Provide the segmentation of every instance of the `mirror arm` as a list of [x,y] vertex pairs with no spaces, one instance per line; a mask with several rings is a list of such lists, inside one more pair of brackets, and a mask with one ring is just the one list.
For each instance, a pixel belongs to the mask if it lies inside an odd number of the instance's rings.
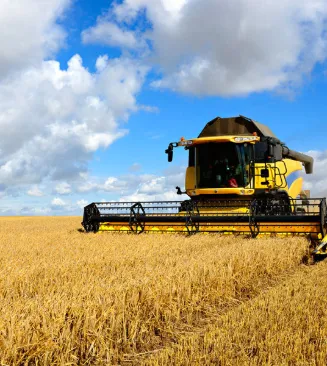
[[178,143],[174,142],[175,143],[170,143],[168,147],[165,151],[166,154],[168,154],[168,162],[171,162],[173,159],[173,148],[178,146]]
[[168,147],[165,151],[166,155],[167,154],[171,151],[173,150],[173,146],[171,142]]

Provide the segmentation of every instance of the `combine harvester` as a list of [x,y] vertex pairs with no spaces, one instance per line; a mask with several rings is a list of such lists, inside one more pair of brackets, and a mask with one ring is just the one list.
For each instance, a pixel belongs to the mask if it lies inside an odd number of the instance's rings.
[[307,236],[316,245],[315,254],[321,254],[325,252],[327,244],[326,229],[326,198],[311,199],[302,189],[303,178],[297,173],[304,168],[307,175],[313,173],[313,157],[291,150],[275,136],[267,126],[243,116],[230,118],[216,118],[208,123],[197,138],[187,140],[182,137],[180,141],[170,143],[166,152],[170,163],[173,159],[173,148],[182,147],[188,151],[188,165],[185,182],[186,191],[182,192],[180,187],[176,187],[178,195],[187,194],[189,199],[182,201],[130,202],[110,202],[92,203],[84,208],[83,226],[86,232],[96,232],[101,231],[139,233],[146,232],[181,232],[192,234],[203,232],[233,233],[255,237],[259,235],[276,235],[280,236],[295,235]]

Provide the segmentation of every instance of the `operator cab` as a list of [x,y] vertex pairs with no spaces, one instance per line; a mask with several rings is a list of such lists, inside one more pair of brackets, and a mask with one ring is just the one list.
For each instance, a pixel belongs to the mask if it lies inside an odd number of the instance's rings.
[[221,143],[210,143],[202,144],[189,148],[189,167],[195,167],[196,181],[196,188],[234,188],[245,187],[249,184],[251,172],[250,173],[251,160],[253,157],[253,146],[247,143],[241,144],[236,144],[232,142],[225,142]]

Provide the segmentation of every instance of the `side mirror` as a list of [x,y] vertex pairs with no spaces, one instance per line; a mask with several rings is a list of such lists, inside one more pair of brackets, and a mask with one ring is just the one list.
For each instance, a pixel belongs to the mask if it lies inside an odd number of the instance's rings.
[[173,150],[169,150],[168,155],[168,162],[172,162],[173,158]]
[[168,162],[172,162],[173,158],[173,145],[171,144],[169,144],[168,149],[164,150],[166,151],[164,152],[168,154]]

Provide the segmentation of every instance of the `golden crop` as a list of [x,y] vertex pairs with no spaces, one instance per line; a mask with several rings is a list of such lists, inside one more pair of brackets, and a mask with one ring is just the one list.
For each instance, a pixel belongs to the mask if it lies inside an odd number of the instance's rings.
[[169,234],[150,234],[136,235],[103,233],[87,234],[79,232],[80,218],[0,218],[0,364],[79,365],[137,365],[141,364],[158,365],[244,365],[323,365],[327,354],[326,342],[327,330],[325,277],[327,270],[325,263],[307,267],[303,261],[307,254],[308,242],[303,238],[244,239],[240,237],[199,234],[191,237]]

